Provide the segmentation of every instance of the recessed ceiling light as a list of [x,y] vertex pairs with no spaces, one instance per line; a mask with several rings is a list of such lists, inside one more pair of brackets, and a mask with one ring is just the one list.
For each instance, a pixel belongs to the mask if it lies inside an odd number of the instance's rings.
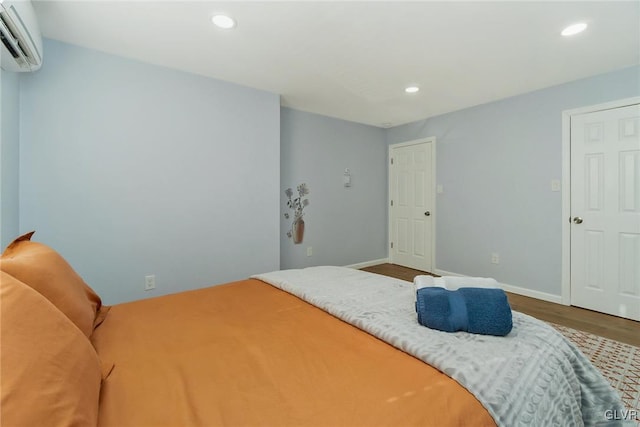
[[577,23],[569,26],[564,29],[561,33],[562,36],[570,36],[575,35],[583,31],[587,28],[587,24],[585,23]]
[[222,29],[230,29],[235,27],[236,23],[232,18],[226,15],[216,15],[212,17],[212,20],[213,24]]
[[409,86],[405,88],[405,92],[408,93],[415,93],[419,91],[420,89],[419,87],[415,86]]

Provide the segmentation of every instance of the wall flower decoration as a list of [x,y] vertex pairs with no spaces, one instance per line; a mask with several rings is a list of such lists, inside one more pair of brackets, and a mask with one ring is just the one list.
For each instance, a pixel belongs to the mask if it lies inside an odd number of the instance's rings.
[[[287,236],[293,239],[294,245],[302,242],[304,234],[304,230],[305,224],[303,218],[304,212],[304,208],[309,205],[309,200],[305,196],[309,194],[309,190],[305,182],[297,186],[298,197],[294,197],[294,191],[290,188],[284,191],[288,199],[287,202],[287,207],[293,210],[294,218],[292,224],[292,228],[287,232]],[[284,214],[286,219],[290,218],[289,212]]]

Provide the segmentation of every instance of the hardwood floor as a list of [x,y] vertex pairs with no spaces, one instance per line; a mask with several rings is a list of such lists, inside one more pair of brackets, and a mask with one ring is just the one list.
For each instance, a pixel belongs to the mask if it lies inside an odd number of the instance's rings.
[[[640,346],[640,322],[625,319],[572,306],[566,306],[523,296],[506,292],[512,309],[532,316],[545,321],[592,333],[598,335],[636,346]],[[397,278],[412,282],[414,277],[421,274],[431,274],[417,270],[392,264],[382,264],[365,268],[361,270]]]

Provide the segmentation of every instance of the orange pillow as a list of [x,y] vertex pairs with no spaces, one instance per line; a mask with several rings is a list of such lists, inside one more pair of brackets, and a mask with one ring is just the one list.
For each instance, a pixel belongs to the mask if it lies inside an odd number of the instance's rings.
[[50,301],[72,321],[87,337],[91,336],[95,325],[99,324],[106,314],[106,310],[101,310],[102,306],[101,299],[82,279],[73,269],[62,256],[48,246],[30,240],[34,232],[30,232],[14,240],[6,249],[0,258],[0,270],[9,274],[36,290]]
[[97,426],[101,371],[99,359],[89,340],[79,331],[77,327],[48,300],[33,289],[6,273],[0,271],[0,299],[2,303],[0,330],[2,341],[0,356],[0,365],[2,372],[0,387],[0,418],[5,426]]

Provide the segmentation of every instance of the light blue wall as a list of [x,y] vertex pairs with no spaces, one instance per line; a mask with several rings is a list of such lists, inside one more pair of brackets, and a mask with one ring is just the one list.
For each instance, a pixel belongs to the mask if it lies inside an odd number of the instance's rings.
[[[390,144],[431,136],[437,137],[437,183],[443,185],[444,192],[437,195],[436,265],[438,269],[459,274],[494,277],[504,283],[556,295],[561,295],[561,192],[551,192],[551,180],[561,179],[562,111],[603,102],[640,95],[640,67],[634,67],[553,87],[389,129],[386,140]],[[489,263],[492,251],[500,254],[500,265]]]
[[5,71],[0,69],[0,245],[3,249],[18,235],[19,229],[19,106],[19,74]]
[[[297,268],[315,265],[348,265],[387,257],[387,170],[386,166],[387,148],[383,129],[290,109],[283,108],[281,114],[281,232],[280,236],[281,268]],[[284,234],[291,226],[291,221],[284,218],[284,212],[293,212],[286,207],[285,188],[290,187],[295,191],[296,185],[306,182],[310,189],[309,199],[310,204],[305,210],[305,235],[303,243],[296,244]],[[349,168],[352,175],[352,186],[346,189],[343,184],[344,168]],[[314,254],[307,258],[307,249],[310,245]]]
[[[21,77],[20,206],[20,230],[37,229],[35,237],[59,250],[94,289],[110,304],[245,278],[251,274],[279,269],[280,111],[278,95],[113,56],[46,39],[47,60],[39,72]],[[144,275],[156,274],[157,290],[144,292]]]
[[[560,295],[561,207],[560,192],[551,192],[550,181],[561,177],[561,111],[640,94],[639,68],[630,68],[385,130],[281,107],[277,95],[109,55],[45,39],[49,59],[39,72],[19,76],[2,73],[2,245],[19,232],[37,229],[36,239],[56,247],[109,303],[148,297],[247,277],[256,272],[325,264],[348,265],[387,257],[387,144],[437,136],[437,182],[445,188],[437,198],[437,269],[461,274],[491,276],[507,284]],[[284,235],[291,223],[281,215],[286,211],[284,189],[305,182],[310,186],[305,242],[296,246]],[[157,274],[157,291],[143,292],[144,275]],[[345,166],[352,170],[353,186],[346,189],[341,182]],[[500,253],[501,264],[490,264],[490,252]],[[313,256],[307,257],[307,247],[313,247]]]

